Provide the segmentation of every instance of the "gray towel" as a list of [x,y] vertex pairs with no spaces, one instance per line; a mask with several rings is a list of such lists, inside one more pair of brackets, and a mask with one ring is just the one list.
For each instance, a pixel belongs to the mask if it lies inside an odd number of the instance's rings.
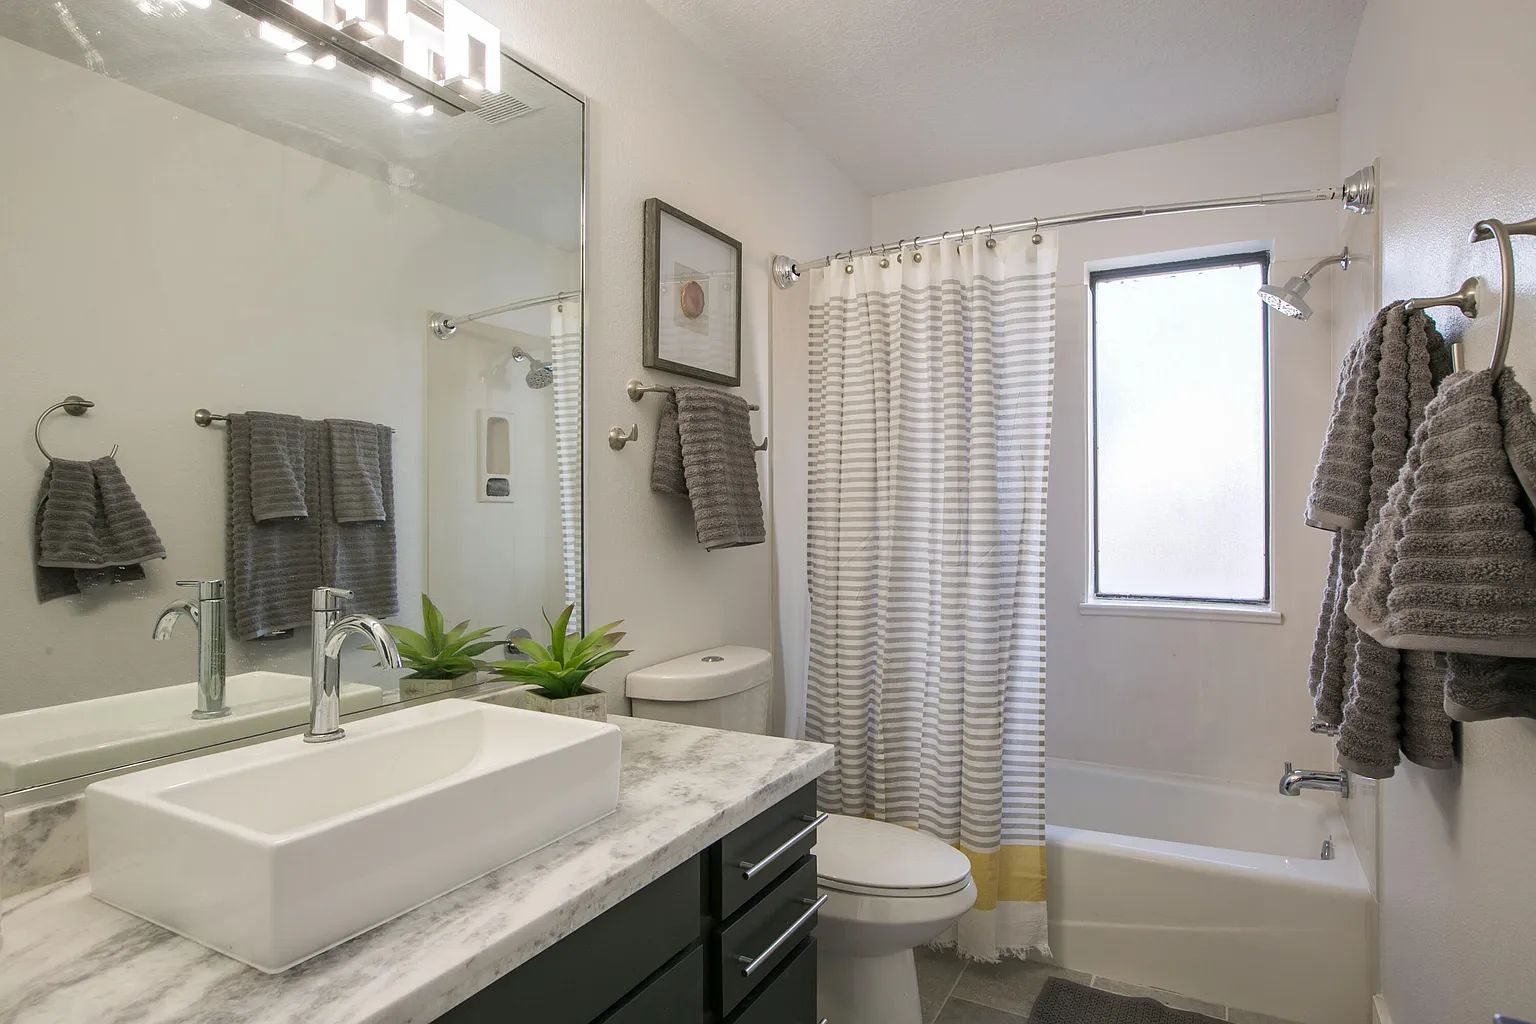
[[369,489],[349,472],[337,472],[337,466],[347,466],[346,460],[335,460],[331,447],[335,435],[331,429],[318,428],[323,449],[320,506],[323,510],[320,541],[322,569],[326,584],[351,590],[354,595],[347,605],[349,611],[383,617],[395,614],[399,610],[391,429],[385,425],[355,424],[360,432],[364,427],[373,431],[377,448],[377,488],[382,518],[345,521],[339,517],[338,496],[345,492],[357,493]]
[[[1417,443],[1419,468],[1396,488],[1395,515],[1387,520],[1362,569],[1358,595],[1352,589],[1347,612],[1354,621],[1384,643],[1399,649],[1536,658],[1536,542],[1527,526],[1523,493],[1506,454],[1493,370],[1460,373],[1445,381]],[[1408,513],[1400,515],[1405,496]]]
[[691,501],[698,540],[709,550],[758,544],[766,539],[748,402],[718,389],[700,386],[678,386],[662,411],[652,466],[652,489],[662,493],[685,493]]
[[1449,372],[1449,353],[1432,320],[1422,312],[1406,314],[1396,302],[1380,311],[1344,360],[1333,416],[1315,474],[1306,517],[1312,525],[1330,524],[1336,532],[1309,672],[1309,687],[1314,703],[1313,731],[1336,734],[1342,726],[1352,691],[1361,678],[1363,656],[1367,682],[1400,672],[1398,660],[1360,643],[1355,625],[1345,613],[1366,540],[1365,527],[1376,523],[1406,459],[1411,438],[1422,422],[1437,380]]
[[[257,640],[309,625],[311,589],[324,584],[321,556],[321,515],[257,521],[253,512],[252,446],[252,418],[242,414],[231,414],[226,433],[226,575],[233,632],[241,640]],[[320,467],[321,433],[318,424],[303,421],[304,465]],[[304,507],[321,510],[321,472],[305,472]]]
[[307,500],[307,457],[304,420],[297,416],[265,412],[252,411],[247,413],[250,438],[251,513],[255,522],[305,517],[310,514]]
[[87,461],[51,459],[42,481],[34,519],[34,546],[37,596],[40,602],[87,591],[96,587],[144,579],[143,562],[166,557],[163,545],[113,456]]
[[376,424],[349,420],[329,419],[324,422],[329,432],[331,473],[334,482],[333,517],[337,523],[378,522],[387,519],[385,501],[381,450],[389,444],[389,428]]
[[1444,679],[1444,710],[1453,719],[1460,722],[1472,722],[1511,717],[1536,718],[1536,660],[1464,654],[1445,655],[1446,669]]

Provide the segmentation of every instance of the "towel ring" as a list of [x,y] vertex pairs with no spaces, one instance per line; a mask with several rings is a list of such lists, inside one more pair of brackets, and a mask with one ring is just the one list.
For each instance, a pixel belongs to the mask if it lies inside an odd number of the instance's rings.
[[1536,234],[1536,218],[1509,224],[1491,218],[1477,222],[1468,241],[1475,242],[1493,239],[1498,243],[1501,275],[1501,290],[1497,334],[1490,369],[1498,373],[1505,365],[1513,324],[1515,299],[1514,257],[1510,237],[1515,234],[1527,235]]
[[[48,407],[37,419],[34,426],[34,440],[39,450],[49,462],[56,460],[41,442],[40,431],[41,425],[48,415],[59,410],[65,411],[68,415],[78,417],[84,415],[88,409],[93,408],[95,403],[76,395],[69,395],[63,400]],[[118,451],[118,447],[115,443],[107,457],[115,457]]]

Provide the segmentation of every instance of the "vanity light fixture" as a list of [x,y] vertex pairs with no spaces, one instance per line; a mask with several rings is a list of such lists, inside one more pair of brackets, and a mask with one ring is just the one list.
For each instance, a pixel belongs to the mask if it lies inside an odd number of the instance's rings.
[[402,113],[429,117],[435,110],[452,116],[473,111],[500,90],[500,34],[494,25],[455,0],[441,0],[441,9],[426,0],[222,0],[227,5],[258,20],[258,37],[283,51],[293,63],[333,69],[339,61],[370,76],[373,93]]

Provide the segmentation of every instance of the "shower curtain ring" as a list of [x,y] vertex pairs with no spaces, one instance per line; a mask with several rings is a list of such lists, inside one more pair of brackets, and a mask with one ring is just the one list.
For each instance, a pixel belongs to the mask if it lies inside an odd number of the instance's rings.
[[913,262],[916,264],[922,262],[922,255],[918,248],[919,236],[914,236],[912,241],[913,247]]
[[880,257],[879,265],[881,269],[887,269],[890,265],[890,261],[887,255],[888,245],[883,242],[880,248]]
[[1043,241],[1043,237],[1039,232],[1039,218],[1035,216],[1033,232],[1031,240],[1033,244],[1040,245]]
[[985,244],[988,249],[994,249],[998,246],[995,236],[995,228],[990,222],[988,225],[988,237]]

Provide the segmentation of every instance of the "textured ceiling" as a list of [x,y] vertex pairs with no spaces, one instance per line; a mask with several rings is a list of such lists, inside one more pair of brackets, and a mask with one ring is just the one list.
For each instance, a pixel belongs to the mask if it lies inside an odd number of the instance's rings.
[[1151,145],[1331,111],[1335,107],[1366,0],[647,0],[650,4],[806,134],[861,186],[876,194],[1007,169]]

